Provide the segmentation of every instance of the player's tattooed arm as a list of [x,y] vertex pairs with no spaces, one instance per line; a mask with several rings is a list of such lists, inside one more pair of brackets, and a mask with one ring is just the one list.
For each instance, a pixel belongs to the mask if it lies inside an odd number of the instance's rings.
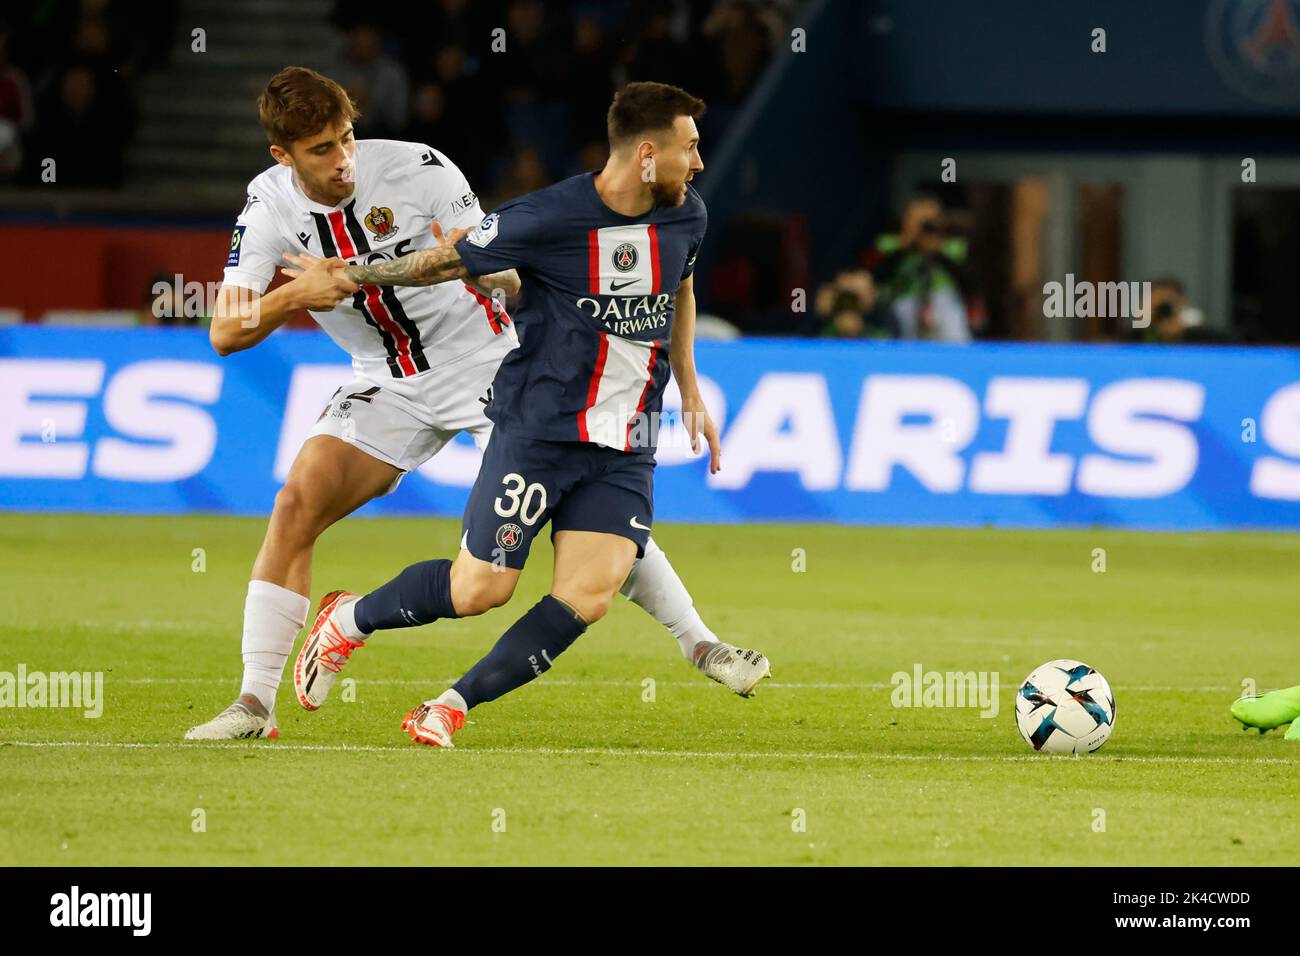
[[[521,285],[517,272],[512,269],[482,276],[470,276],[466,281],[481,292],[494,299],[502,297],[512,297],[519,292]],[[453,248],[458,241],[470,232],[467,228],[457,228],[444,235],[440,222],[436,220],[431,223],[432,234],[440,247]]]
[[496,298],[499,294],[508,298],[517,295],[521,287],[521,283],[516,271],[512,269],[484,276],[471,277],[468,281],[482,292],[490,297]]
[[465,280],[469,274],[454,247],[440,246],[432,249],[418,250],[392,260],[365,265],[359,263],[346,266],[341,272],[348,280],[358,284],[369,284],[385,286],[417,286],[430,285],[458,279]]

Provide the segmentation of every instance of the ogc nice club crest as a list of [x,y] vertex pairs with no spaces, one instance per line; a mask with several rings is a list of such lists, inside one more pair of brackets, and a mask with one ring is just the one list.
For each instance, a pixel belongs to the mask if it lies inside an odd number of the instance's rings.
[[387,207],[372,206],[369,212],[364,219],[365,226],[378,238],[383,239],[395,234],[398,230],[391,209]]

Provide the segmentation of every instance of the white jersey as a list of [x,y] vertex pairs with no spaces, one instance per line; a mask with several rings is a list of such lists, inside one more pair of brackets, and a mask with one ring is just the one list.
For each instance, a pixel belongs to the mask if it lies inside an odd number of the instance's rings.
[[[304,196],[289,166],[275,165],[249,183],[247,204],[237,219],[224,276],[225,283],[264,293],[289,250],[369,264],[435,246],[430,223],[437,219],[445,231],[477,225],[483,217],[476,195],[461,172],[443,153],[422,144],[384,140],[365,140],[355,143],[355,192],[334,207],[319,204]],[[413,396],[425,390],[423,377],[437,369],[471,356],[476,363],[494,351],[503,356],[518,343],[510,318],[493,300],[460,281],[415,287],[368,285],[330,311],[311,311],[312,317],[351,358],[356,376]]]

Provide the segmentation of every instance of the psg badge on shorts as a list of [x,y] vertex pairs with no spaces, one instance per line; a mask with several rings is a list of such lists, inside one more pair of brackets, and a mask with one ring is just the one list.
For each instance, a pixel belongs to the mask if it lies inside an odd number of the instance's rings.
[[507,522],[500,525],[496,534],[496,541],[499,547],[505,551],[512,552],[519,548],[523,540],[523,535],[521,527],[514,523]]

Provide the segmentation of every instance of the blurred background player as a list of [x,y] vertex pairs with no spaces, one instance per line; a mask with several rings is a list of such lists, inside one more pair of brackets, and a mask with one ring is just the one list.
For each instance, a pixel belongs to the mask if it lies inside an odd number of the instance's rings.
[[[535,535],[551,523],[555,555],[552,589],[502,636],[493,649],[445,693],[414,708],[401,724],[416,742],[448,747],[470,708],[496,699],[541,675],[590,625],[601,619],[636,559],[647,553],[652,522],[657,417],[672,366],[694,446],[703,432],[711,452],[710,472],[719,470],[719,436],[700,395],[694,362],[693,270],[708,218],[704,204],[689,182],[702,167],[695,121],[705,104],[678,87],[650,82],[630,84],[616,96],[607,116],[610,160],[598,174],[582,174],[505,204],[453,245],[342,271],[353,281],[419,285],[460,280],[482,269],[519,271],[525,296],[518,316],[522,345],[501,363],[486,412],[495,426],[465,512],[459,557],[421,562],[361,599],[343,591],[327,597],[294,671],[320,670],[318,658],[336,647],[335,664],[374,631],[478,614],[506,603],[513,593]],[[762,654],[719,643],[695,652],[701,667],[723,666],[743,680],[736,692],[746,694],[771,670]],[[319,263],[297,256],[308,269]]]
[[[358,113],[343,88],[315,71],[289,66],[272,78],[259,100],[259,113],[277,164],[249,183],[247,203],[235,226],[223,284],[209,335],[221,355],[257,346],[297,308],[306,308],[335,342],[352,356],[354,379],[337,390],[295,460],[276,502],[248,587],[243,630],[244,676],[239,698],[216,718],[187,732],[189,740],[275,735],[274,701],[289,652],[308,614],[313,544],[329,526],[375,497],[384,495],[464,429],[483,447],[491,427],[482,410],[496,369],[518,341],[499,299],[518,290],[513,271],[422,289],[351,283],[332,268],[349,260],[384,261],[437,243],[430,224],[471,225],[482,218],[476,195],[447,156],[424,145],[382,140],[354,141],[352,123]],[[673,631],[686,657],[715,679],[737,689],[733,675],[695,655],[697,642],[715,642],[662,551],[654,548],[633,576],[624,575],[625,593]],[[282,255],[293,247],[323,254],[289,283],[266,293]],[[314,660],[328,672],[351,653],[347,643],[319,645]],[[300,690],[300,701],[309,708],[329,687],[313,673]]]

